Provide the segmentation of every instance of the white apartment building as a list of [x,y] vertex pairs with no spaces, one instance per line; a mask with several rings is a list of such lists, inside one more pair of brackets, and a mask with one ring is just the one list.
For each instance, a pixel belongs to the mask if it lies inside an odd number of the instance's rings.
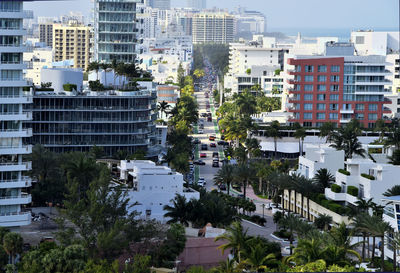
[[142,48],[143,46],[143,54],[161,54],[165,56],[176,56],[180,62],[193,62],[193,45],[191,36],[183,35],[167,37],[151,38],[143,39]]
[[388,32],[368,30],[365,31],[362,30],[358,31],[351,31],[351,41],[354,45],[358,55],[383,55],[385,56],[392,53],[399,52],[400,48],[400,32]]
[[166,205],[172,205],[171,201],[175,198],[177,194],[185,196],[188,201],[193,198],[198,199],[200,198],[200,194],[193,190],[184,188],[184,184],[183,175],[165,166],[157,166],[154,162],[138,160],[134,161],[127,161],[123,160],[120,164],[120,179],[126,182],[128,186],[128,197],[130,200],[130,204],[139,203],[130,209],[135,210],[140,213],[140,217],[146,219],[155,219],[163,222],[167,220],[164,216],[165,212],[162,208]]
[[[400,232],[400,196],[392,196],[390,197],[385,197],[381,200],[385,206],[384,208],[383,219],[384,221],[388,222],[393,229],[393,231],[397,233]],[[384,253],[385,253],[385,258],[393,260],[393,251],[394,249],[392,245],[393,232],[388,232],[387,234]],[[400,262],[400,250],[397,248],[396,255],[396,261],[398,265]]]
[[344,151],[340,151],[323,144],[318,146],[316,145],[307,145],[304,150],[305,155],[299,157],[299,161],[297,173],[309,179],[313,179],[319,169],[327,169],[333,176],[337,170],[344,167]]
[[23,137],[32,137],[32,130],[22,128],[22,121],[32,120],[32,113],[23,111],[24,105],[32,102],[32,97],[24,95],[23,88],[28,85],[27,81],[23,79],[23,70],[25,67],[23,60],[23,53],[26,49],[23,43],[23,36],[27,33],[23,26],[23,18],[33,18],[33,12],[28,12],[23,10],[23,1],[0,1],[0,15],[2,23],[0,26],[0,35],[1,39],[0,50],[1,57],[0,70],[1,77],[0,80],[0,226],[11,227],[29,225],[31,221],[31,213],[23,211],[23,206],[31,203],[31,196],[25,192],[27,188],[31,186],[31,179],[25,175],[25,172],[31,170],[31,162],[24,162],[22,157],[32,152],[32,146],[24,146],[22,141]]
[[234,17],[228,13],[214,12],[208,12],[204,13],[200,13],[193,16],[192,26],[193,44],[206,43],[212,42],[215,43],[224,44],[233,42],[234,38]]
[[[376,163],[369,159],[357,158],[348,159],[344,162],[346,167],[347,172],[337,171],[335,177],[336,177],[335,184],[341,188],[340,192],[336,192],[330,188],[326,188],[325,191],[326,198],[336,201],[348,203],[355,205],[359,198],[367,200],[373,198],[373,202],[380,204],[383,197],[383,193],[398,183],[397,179],[400,175],[400,167],[396,165]],[[358,192],[356,196],[349,194],[349,186],[356,187]]]
[[266,19],[265,15],[260,12],[247,10],[243,7],[239,7],[236,12],[232,13],[235,17],[235,23],[236,21],[235,27],[236,33],[246,32],[250,32],[254,34],[258,33],[262,33],[266,32],[267,28],[266,27]]
[[41,82],[42,82],[41,77],[41,69],[45,67],[50,68],[52,67],[53,57],[53,52],[52,48],[47,47],[45,48],[35,48],[30,52],[25,52],[23,58],[25,63],[27,63],[27,68],[25,71],[25,78],[26,78],[33,82],[34,85],[40,86]]

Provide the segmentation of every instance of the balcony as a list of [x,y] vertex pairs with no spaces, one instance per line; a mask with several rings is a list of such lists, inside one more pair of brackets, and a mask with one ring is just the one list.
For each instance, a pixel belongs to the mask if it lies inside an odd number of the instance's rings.
[[354,109],[340,109],[340,113],[343,114],[354,114]]
[[22,176],[21,179],[11,180],[0,180],[0,189],[15,188],[24,188],[31,187],[32,183],[32,179],[30,177],[26,176]]
[[33,133],[31,128],[27,129],[21,129],[0,130],[0,138],[4,137],[32,137]]
[[28,50],[28,49],[25,45],[21,44],[0,44],[0,51],[3,52],[12,53],[16,53],[27,52]]
[[341,124],[342,123],[348,123],[353,119],[349,118],[347,119],[341,119],[339,120]]
[[32,152],[32,145],[26,145],[28,146],[12,147],[8,147],[0,146],[0,155],[20,154],[31,154]]
[[32,162],[20,162],[22,163],[14,162],[10,162],[8,163],[0,163],[0,170],[1,172],[20,171],[28,171],[32,169]]
[[18,113],[8,112],[10,113],[0,113],[0,120],[5,121],[25,121],[32,120],[32,112],[28,112]]
[[345,201],[346,199],[346,193],[343,192],[339,193],[334,192],[329,188],[325,188],[325,194],[326,198],[331,200],[338,201]]
[[5,227],[15,227],[29,225],[31,222],[31,213],[29,212],[16,212],[12,213],[0,214],[0,226]]
[[383,108],[383,113],[391,114],[392,112],[390,108],[386,107]]
[[299,83],[299,81],[294,79],[288,79],[287,82],[289,84],[295,84]]
[[33,97],[31,96],[0,96],[1,103],[4,104],[21,104],[19,103],[26,104],[33,103]]
[[0,205],[23,205],[29,204],[32,202],[32,198],[30,194],[27,194],[23,193],[19,196],[8,196],[0,197]]

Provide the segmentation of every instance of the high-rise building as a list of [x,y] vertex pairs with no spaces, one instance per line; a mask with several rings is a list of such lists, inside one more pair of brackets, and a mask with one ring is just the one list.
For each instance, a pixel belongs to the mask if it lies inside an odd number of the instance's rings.
[[39,41],[42,43],[46,43],[47,46],[52,47],[53,45],[53,23],[42,23],[40,24],[39,25]]
[[200,13],[193,16],[192,26],[193,44],[204,43],[208,43],[210,42],[224,44],[233,42],[234,36],[234,17],[226,13],[214,13],[209,12],[205,13]]
[[190,8],[194,9],[203,10],[207,8],[207,1],[205,0],[187,0],[187,7]]
[[110,63],[113,59],[119,62],[133,63],[135,61],[136,51],[136,4],[143,2],[140,0],[115,0],[111,1],[107,0],[95,0],[94,15],[94,60],[101,62],[106,62]]
[[81,68],[86,70],[90,62],[91,54],[90,48],[91,50],[92,27],[76,24],[76,21],[70,21],[68,25],[54,24],[53,29],[53,39],[54,61],[62,61],[72,59],[74,60],[74,68]]
[[293,55],[287,57],[286,73],[291,76],[288,80],[289,103],[293,105],[288,110],[293,113],[290,122],[297,122],[307,127],[319,127],[325,122],[331,122],[337,125],[347,124],[353,119],[358,119],[366,128],[373,128],[377,120],[383,119],[383,115],[392,111],[384,105],[392,102],[383,96],[392,92],[384,87],[391,82],[385,78],[391,74],[385,67],[385,56],[354,56],[354,45],[347,43],[333,43],[327,42],[325,55]]
[[171,7],[171,0],[149,0],[147,5],[153,8],[162,9],[170,9]]
[[0,1],[0,15],[2,24],[0,26],[0,35],[1,39],[0,48],[1,59],[0,66],[0,164],[0,226],[8,226],[6,227],[28,225],[31,221],[31,216],[30,212],[24,212],[22,206],[31,203],[31,196],[26,193],[26,189],[31,186],[31,179],[23,174],[31,169],[31,162],[24,162],[23,156],[31,153],[32,146],[23,146],[23,138],[30,137],[33,132],[29,129],[23,129],[22,122],[32,119],[32,113],[23,111],[23,105],[28,104],[32,102],[32,98],[23,94],[23,87],[27,86],[27,82],[23,79],[23,71],[24,67],[23,58],[23,53],[26,49],[23,43],[23,36],[26,32],[23,27],[23,18],[33,18],[33,12],[28,12],[23,10],[23,1]]

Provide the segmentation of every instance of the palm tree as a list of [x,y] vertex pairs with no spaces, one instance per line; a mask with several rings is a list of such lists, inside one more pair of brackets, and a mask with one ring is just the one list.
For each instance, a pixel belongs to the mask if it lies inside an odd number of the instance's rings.
[[[236,263],[234,259],[229,259],[229,257],[226,261],[220,262],[218,267],[216,268],[215,273],[232,273],[239,272],[235,269],[236,267]],[[214,272],[213,270],[212,272]]]
[[385,141],[385,146],[387,147],[394,146],[398,151],[400,148],[400,128],[398,127],[394,127],[389,133],[386,140]]
[[316,227],[320,229],[327,230],[329,226],[332,222],[332,217],[330,215],[322,214],[315,219],[314,223]]
[[324,122],[320,128],[320,132],[319,137],[322,138],[326,137],[326,143],[331,142],[332,142],[335,129],[335,125],[331,122],[326,122],[325,124]]
[[246,198],[246,190],[249,182],[254,176],[254,171],[248,164],[242,163],[237,165],[236,165],[234,169],[234,180],[238,183],[240,183],[243,187],[243,196],[245,200]]
[[247,153],[247,157],[250,158],[254,156],[258,156],[260,154],[260,150],[261,146],[260,147],[260,142],[258,139],[254,138],[247,138],[245,141],[245,145]]
[[294,232],[296,229],[296,228],[301,220],[296,216],[293,214],[287,214],[279,221],[279,225],[285,228],[289,231],[290,235],[289,242],[290,240],[290,255],[292,255],[292,250],[294,238]]
[[261,272],[265,272],[263,271],[258,271],[268,262],[270,262],[275,260],[275,255],[271,253],[267,255],[266,254],[267,250],[266,246],[260,243],[257,243],[256,245],[248,247],[250,248],[243,251],[243,256],[247,258],[242,262],[242,263],[250,266],[250,270],[252,271]]
[[199,79],[200,78],[205,76],[205,73],[203,69],[196,69],[193,73],[194,76]]
[[364,157],[366,152],[362,147],[361,142],[357,139],[361,131],[360,124],[357,120],[353,120],[345,127],[339,128],[338,132],[333,135],[333,142],[330,146],[338,150],[344,150],[346,159],[351,158],[354,154],[359,156]]
[[231,184],[234,179],[234,166],[230,164],[224,164],[217,172],[215,176],[214,177],[214,181],[216,185],[218,185],[225,184],[227,188],[227,193],[229,196]]
[[388,130],[388,126],[387,125],[383,119],[380,119],[375,122],[374,132],[379,132],[379,141],[382,142],[384,140],[385,134]]
[[168,212],[164,214],[164,218],[165,217],[172,218],[166,222],[169,223],[174,223],[178,222],[183,225],[188,226],[189,216],[189,205],[187,201],[185,196],[177,194],[175,198],[175,199],[172,200],[173,205],[172,206],[168,205],[164,205],[163,209]]
[[300,239],[297,246],[294,250],[294,255],[290,258],[301,264],[305,264],[308,263],[313,262],[322,258],[324,254],[323,249],[323,243],[321,239],[317,237],[316,237],[309,240],[304,239]]
[[[265,190],[263,186],[263,180],[264,182],[266,178],[267,179],[272,172],[273,171],[271,167],[265,163],[263,162],[258,163],[260,164],[256,164],[255,168],[257,171],[256,176],[258,177],[259,183],[259,190],[258,188],[259,193],[265,195]],[[267,192],[269,192],[269,191],[267,188]],[[268,184],[267,187],[268,188]]]
[[248,91],[247,91],[240,94],[235,94],[234,97],[235,105],[237,106],[239,114],[243,116],[249,116],[256,113],[257,111],[257,105],[255,97]]
[[303,145],[304,139],[306,136],[306,130],[303,128],[299,128],[295,131],[294,136],[297,139],[299,139],[299,151],[301,157],[303,154]]
[[325,168],[323,168],[318,170],[313,179],[314,181],[322,191],[323,192],[325,188],[329,188],[334,181],[335,181],[335,177]]
[[[157,107],[157,110],[161,112],[161,115],[164,113],[166,118],[168,113],[167,111],[172,107],[167,103],[169,102],[163,101],[161,103],[160,101]],[[161,118],[163,116],[159,117]]]
[[15,263],[15,259],[16,255],[22,253],[23,239],[18,233],[10,232],[4,236],[3,241],[3,245],[4,249],[9,256],[11,264],[14,265]]
[[280,138],[281,138],[280,127],[280,125],[278,121],[273,121],[267,129],[267,131],[266,132],[268,137],[272,137],[274,140],[274,156],[276,159],[277,153],[277,139]]
[[98,71],[99,73],[100,66],[99,62],[92,62],[90,63],[89,64],[87,70],[88,72],[92,71],[96,71],[97,77],[96,75],[96,80],[99,80],[99,76]]
[[251,237],[247,235],[247,230],[248,229],[244,230],[240,222],[236,221],[237,222],[233,222],[231,226],[227,228],[225,233],[216,237],[215,241],[223,240],[227,241],[226,243],[218,247],[224,254],[224,251],[228,249],[232,249],[234,253],[235,260],[239,263],[241,262],[241,252],[248,246],[249,242],[251,239]]
[[387,237],[388,242],[391,244],[393,251],[393,259],[392,257],[393,263],[393,272],[398,272],[396,271],[397,267],[397,252],[400,248],[400,233],[398,232],[393,232],[392,235],[393,235],[392,237],[388,236]]
[[394,150],[392,155],[390,156],[388,156],[389,161],[387,162],[394,165],[400,165],[400,150]]
[[373,202],[373,198],[371,198],[367,200],[359,198],[358,197],[358,201],[355,202],[356,205],[358,210],[364,212],[368,212],[371,207],[372,209],[375,203]]
[[400,185],[396,185],[391,188],[387,190],[382,194],[387,197],[400,195]]

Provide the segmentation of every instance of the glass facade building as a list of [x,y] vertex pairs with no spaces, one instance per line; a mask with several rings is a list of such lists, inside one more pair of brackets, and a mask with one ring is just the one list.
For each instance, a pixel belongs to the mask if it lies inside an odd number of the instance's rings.
[[34,95],[32,107],[33,121],[26,123],[26,127],[33,129],[33,136],[28,142],[34,144],[41,144],[52,151],[61,153],[73,151],[89,151],[94,145],[104,148],[104,152],[109,156],[116,154],[120,149],[131,155],[139,150],[146,150],[156,142],[155,122],[156,118],[156,91],[137,91],[135,92],[119,92],[99,94],[75,95],[60,95],[38,94]]
[[136,50],[135,46],[137,42],[136,37],[136,3],[142,3],[142,0],[94,0],[94,30],[95,34],[94,49],[94,58],[96,61],[109,63],[113,60],[120,62],[133,63],[136,57],[135,50]]

